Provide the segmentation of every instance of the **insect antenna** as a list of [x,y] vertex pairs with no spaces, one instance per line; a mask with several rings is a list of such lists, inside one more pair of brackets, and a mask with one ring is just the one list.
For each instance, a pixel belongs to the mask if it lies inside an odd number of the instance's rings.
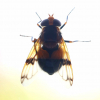
[[69,13],[67,16],[66,21],[60,28],[61,29],[67,24],[68,18],[68,17],[70,14],[75,8],[75,6]]

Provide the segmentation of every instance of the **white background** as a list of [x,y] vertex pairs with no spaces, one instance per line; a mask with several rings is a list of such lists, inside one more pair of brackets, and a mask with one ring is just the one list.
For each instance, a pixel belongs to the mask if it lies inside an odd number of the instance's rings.
[[[99,60],[100,58],[100,47],[99,43],[100,43],[99,37],[100,31],[99,25],[100,27],[100,12],[99,14],[100,5],[99,0],[54,0],[34,0],[36,1],[30,0],[1,0],[0,3],[0,89],[0,96],[1,100],[5,100],[6,98],[12,100],[16,99],[17,100],[22,100],[22,99],[26,100],[31,99],[29,100],[35,99],[40,100],[40,98],[44,100],[50,99],[54,100],[55,99],[61,100],[63,97],[63,100],[69,99],[70,100],[81,99],[79,100],[90,99],[88,100],[100,99],[100,64]],[[31,38],[20,37],[20,34],[25,35],[33,36],[34,38],[38,38],[40,34],[41,30],[37,25],[37,22],[39,22],[39,18],[37,16],[35,12],[37,12],[40,16],[42,20],[48,18],[48,14],[54,14],[54,18],[60,20],[62,24],[66,21],[67,14],[75,7],[74,11],[69,15],[68,22],[66,26],[61,30],[63,38],[66,40],[91,40],[91,42],[80,42],[76,43],[68,44],[67,45],[72,63],[74,77],[74,81],[73,86],[69,89],[66,88],[66,86],[63,86],[62,82],[58,84],[56,79],[52,76],[45,74],[43,74],[47,76],[40,76],[37,80],[27,87],[23,87],[20,82],[20,77],[23,66],[26,59],[33,44],[31,41]],[[12,95],[13,92],[13,97]]]

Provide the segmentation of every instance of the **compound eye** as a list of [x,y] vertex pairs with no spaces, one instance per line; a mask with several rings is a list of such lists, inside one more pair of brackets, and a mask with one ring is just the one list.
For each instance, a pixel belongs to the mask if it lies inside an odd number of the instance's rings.
[[[53,26],[61,26],[61,22],[59,20],[55,19],[53,21]],[[49,21],[50,20],[46,19],[41,22],[41,26],[48,26],[49,25]]]
[[46,19],[41,22],[41,26],[48,26],[49,25],[49,21],[50,20]]
[[56,26],[61,26],[61,22],[59,20],[55,19],[53,21],[53,25]]

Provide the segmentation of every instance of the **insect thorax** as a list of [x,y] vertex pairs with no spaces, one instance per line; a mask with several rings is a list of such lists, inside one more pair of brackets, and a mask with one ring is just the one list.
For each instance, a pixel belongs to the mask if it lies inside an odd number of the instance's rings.
[[40,37],[40,39],[43,44],[44,45],[50,48],[52,48],[56,46],[58,42],[59,44],[60,42],[62,38],[62,37],[59,27],[51,25],[47,25],[49,26],[44,27],[42,30]]

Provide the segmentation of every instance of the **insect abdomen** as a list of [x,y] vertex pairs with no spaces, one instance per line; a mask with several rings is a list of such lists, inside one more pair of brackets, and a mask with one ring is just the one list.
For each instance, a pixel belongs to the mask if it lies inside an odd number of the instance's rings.
[[43,70],[49,74],[51,75],[56,72],[60,69],[63,63],[63,58],[62,60],[63,56],[63,52],[62,49],[58,47],[58,44],[55,48],[51,49],[45,48],[46,47],[41,48],[41,49],[38,53],[38,62],[42,70]]
[[49,74],[51,75],[58,71],[61,67],[63,63],[63,59],[38,59],[38,62],[39,64],[42,69],[43,70]]

